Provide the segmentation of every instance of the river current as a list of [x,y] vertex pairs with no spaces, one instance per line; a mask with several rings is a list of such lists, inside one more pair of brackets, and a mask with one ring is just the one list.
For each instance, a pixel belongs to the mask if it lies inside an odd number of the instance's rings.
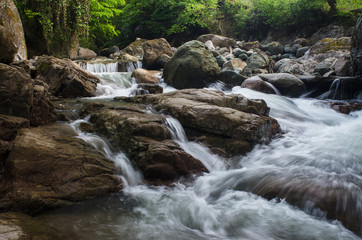
[[[284,133],[267,145],[258,145],[248,155],[233,158],[234,164],[230,165],[228,160],[211,153],[205,146],[188,140],[179,121],[169,116],[165,123],[172,133],[173,138],[184,150],[203,162],[209,171],[191,182],[185,183],[176,183],[171,187],[154,187],[143,184],[141,173],[133,168],[129,160],[122,152],[111,152],[106,140],[92,134],[81,133],[78,129],[79,123],[88,119],[83,119],[70,123],[81,138],[90,143],[114,162],[118,170],[115,174],[119,175],[126,184],[122,192],[113,194],[107,198],[89,201],[82,204],[43,214],[38,217],[66,234],[67,238],[88,240],[119,239],[125,240],[142,239],[173,239],[177,240],[196,239],[238,239],[267,240],[278,239],[303,240],[362,239],[354,233],[344,227],[339,221],[328,218],[327,213],[320,209],[313,196],[328,196],[333,193],[339,193],[337,207],[343,209],[353,209],[357,221],[362,224],[362,111],[346,115],[334,111],[321,101],[313,99],[292,99],[276,95],[265,94],[234,86],[233,90],[223,91],[227,94],[241,94],[252,99],[264,99],[271,109],[270,116],[278,120]],[[137,86],[131,79],[130,73],[94,73],[101,78],[96,98],[112,98],[116,96],[129,96]],[[275,186],[280,190],[288,193],[297,191],[298,203],[294,204],[282,197],[263,198],[261,194],[266,186]],[[166,91],[176,90],[163,85]],[[219,88],[215,84],[212,88]]]

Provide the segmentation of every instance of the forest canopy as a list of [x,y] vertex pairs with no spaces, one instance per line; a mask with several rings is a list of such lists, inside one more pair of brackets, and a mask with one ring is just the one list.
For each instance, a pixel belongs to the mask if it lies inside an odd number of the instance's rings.
[[[113,45],[124,46],[133,41],[137,37],[149,39],[163,37],[176,44],[201,34],[211,32],[238,38],[261,38],[270,30],[297,31],[309,26],[322,26],[333,22],[348,23],[354,22],[362,10],[362,1],[348,0],[76,0],[15,0],[24,24],[26,37],[38,36],[44,43],[43,49],[37,50],[54,55],[68,55],[79,43],[83,46],[96,50]],[[32,34],[29,30],[38,32]]]

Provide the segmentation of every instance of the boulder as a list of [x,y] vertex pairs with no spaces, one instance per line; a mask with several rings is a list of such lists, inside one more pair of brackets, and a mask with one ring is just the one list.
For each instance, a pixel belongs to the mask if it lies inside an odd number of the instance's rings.
[[241,42],[243,43],[239,45],[239,47],[246,50],[247,51],[251,50],[252,49],[258,49],[262,46],[261,45],[258,41],[253,41],[255,42]]
[[172,56],[173,52],[170,45],[167,41],[167,40],[163,38],[161,38],[157,39],[149,40],[143,43],[143,51],[144,53],[143,58],[143,62],[142,62],[145,68],[152,69],[157,69],[164,66],[165,65],[161,66],[157,64],[157,60],[163,55]]
[[155,109],[169,114],[178,119],[187,132],[189,138],[196,138],[211,147],[215,152],[222,153],[227,156],[233,156],[243,154],[251,150],[252,146],[258,143],[270,141],[273,135],[279,131],[279,126],[276,121],[267,116],[269,109],[263,100],[250,100],[240,95],[226,95],[219,91],[215,91],[200,89],[186,89],[179,91],[156,95],[143,95],[128,99],[128,101],[145,104],[149,104],[154,105]]
[[31,125],[34,126],[43,125],[55,121],[55,109],[53,105],[50,101],[50,95],[48,91],[48,85],[43,82],[31,79],[30,75],[22,68],[3,64],[0,64],[0,114],[9,115],[25,118],[29,120]]
[[352,69],[353,75],[357,76],[361,76],[362,74],[362,15],[361,15],[357,22],[353,32],[351,43],[351,55]]
[[240,59],[236,58],[231,60],[230,60],[223,64],[222,70],[223,69],[232,70],[236,70],[243,71],[244,69],[247,65],[248,64]]
[[132,77],[134,77],[135,78],[137,83],[145,83],[156,84],[160,82],[161,78],[161,73],[160,71],[152,70],[148,70],[140,68],[136,68],[132,73]]
[[161,86],[157,84],[141,83],[137,85],[139,86],[138,87],[145,90],[150,94],[158,94],[163,93],[163,87],[161,87]]
[[284,48],[282,44],[278,42],[274,42],[276,41],[272,42],[271,42],[263,46],[262,45],[262,50],[267,51],[272,55],[276,55],[283,54],[284,52]]
[[304,55],[309,49],[309,47],[300,47],[302,48],[298,48],[298,50],[296,52],[296,57],[298,58],[304,56]]
[[120,48],[119,50],[118,46],[113,46],[109,48],[105,48],[101,50],[100,49],[99,55],[102,56],[109,58],[111,58],[112,53],[114,55],[118,55],[116,54],[120,55]]
[[75,132],[67,125],[56,124],[29,129],[21,129],[13,143],[13,146],[5,164],[5,174],[1,190],[5,193],[2,197],[1,202],[1,208],[12,209],[30,213],[36,213],[43,210],[68,205],[83,200],[90,199],[102,196],[120,189],[119,181],[114,175],[115,167],[113,162],[105,158],[103,154],[92,147],[81,139],[75,137]]
[[261,79],[270,83],[278,89],[282,95],[288,96],[291,97],[298,97],[303,93],[305,92],[305,86],[303,82],[292,74],[284,73],[273,73],[269,74],[260,74],[259,76]]
[[216,60],[212,54],[205,46],[202,42],[198,41],[191,41],[186,43],[179,47],[177,51],[171,59],[166,63],[163,74],[166,83],[174,87],[179,89],[188,88],[200,88],[204,87],[213,82],[217,80],[217,77],[220,72],[220,69],[218,65]]
[[164,67],[166,64],[171,58],[170,56],[166,54],[163,54],[159,56],[156,61],[156,65],[160,67],[160,68],[164,68]]
[[0,63],[10,63],[16,61],[27,60],[27,51],[25,41],[24,33],[22,23],[17,9],[13,1],[14,0],[3,0],[0,5],[0,59]]
[[215,50],[215,46],[214,46],[212,41],[210,40],[208,40],[205,42],[205,46],[211,51]]
[[[165,125],[165,115],[149,113],[149,110],[135,105],[125,104],[120,103],[113,109],[103,109],[96,113],[92,114],[90,121],[93,123],[95,131],[107,137],[112,145],[116,148],[121,149],[129,156],[132,161],[141,171],[145,180],[152,184],[168,184],[182,177],[188,177],[196,173],[207,172],[207,170],[201,162],[185,152],[171,138],[171,133]],[[150,95],[141,95],[144,96],[152,96]]]
[[49,89],[51,93],[56,96],[61,96],[67,98],[85,97],[89,97],[94,96],[99,79],[82,68],[77,64],[68,59],[60,59],[50,56],[46,56],[45,55],[38,57],[35,64],[36,68],[36,79],[42,80],[49,85]]
[[270,84],[269,82],[269,84],[261,79],[261,78],[257,76],[253,76],[245,80],[241,85],[242,88],[246,88],[261,92],[269,94],[277,94],[277,93]]
[[80,47],[78,49],[78,57],[76,58],[84,60],[90,60],[98,56],[97,55],[93,50],[91,50],[86,48]]
[[300,63],[296,60],[292,59],[282,59],[278,61],[277,61],[274,66],[274,71],[278,73],[287,73],[299,75],[308,75],[309,72],[305,65],[304,65]]
[[310,48],[310,53],[311,55],[315,54],[319,54],[326,53],[332,51],[337,51],[341,50],[350,51],[351,45],[351,38],[349,37],[342,37],[340,38],[325,38],[320,40],[316,43]]
[[240,86],[240,85],[245,79],[245,77],[238,73],[234,71],[230,70],[223,70],[219,75],[219,80],[222,82],[227,84],[231,86]]
[[268,68],[270,63],[270,61],[268,55],[261,51],[259,51],[254,53],[248,58],[247,63],[247,67],[251,69],[264,68]]
[[159,68],[163,67],[161,63],[163,62],[161,58],[158,62],[158,60],[162,55],[166,55],[170,57],[172,56],[174,52],[169,44],[166,39],[162,38],[150,40],[142,39],[138,38],[137,40],[133,42],[123,49],[122,48],[121,53],[126,53],[138,58],[138,60],[143,62],[145,68]]
[[201,42],[206,43],[207,41],[211,41],[213,45],[213,46],[223,48],[223,47],[230,48],[236,45],[236,41],[234,39],[218,35],[214,34],[205,34],[198,37],[197,40]]
[[310,40],[309,40],[305,38],[299,38],[295,40],[294,40],[293,44],[297,44],[302,46],[303,47],[310,46]]

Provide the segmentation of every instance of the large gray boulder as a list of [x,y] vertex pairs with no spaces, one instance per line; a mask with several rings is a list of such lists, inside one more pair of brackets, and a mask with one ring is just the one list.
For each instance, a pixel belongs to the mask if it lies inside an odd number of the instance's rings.
[[13,0],[2,0],[0,4],[0,62],[5,63],[10,63],[14,61],[27,60],[27,51],[25,42],[24,33],[22,25],[19,14]]
[[351,50],[352,70],[354,75],[358,76],[362,75],[362,15],[361,15],[357,22],[352,36],[351,49]]
[[305,86],[303,82],[292,74],[284,73],[272,73],[270,74],[260,74],[259,76],[261,79],[270,83],[278,89],[282,95],[288,96],[291,97],[299,97],[305,90]]
[[164,78],[166,83],[174,87],[179,89],[190,88],[201,88],[206,86],[211,83],[216,81],[218,76],[220,72],[220,69],[215,58],[202,42],[194,40],[186,43],[180,47],[178,49],[174,55],[166,64],[164,70]]
[[257,51],[251,55],[247,60],[247,67],[251,69],[259,69],[257,68],[263,69],[268,68],[270,63],[270,60],[267,54],[261,51]]

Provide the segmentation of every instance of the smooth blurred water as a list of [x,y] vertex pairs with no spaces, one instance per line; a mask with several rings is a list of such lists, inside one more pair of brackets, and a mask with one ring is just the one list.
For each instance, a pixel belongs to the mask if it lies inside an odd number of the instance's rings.
[[[105,141],[94,135],[79,133],[79,137],[94,144],[122,169],[119,173],[129,182],[122,192],[113,195],[106,199],[90,201],[80,206],[72,207],[44,214],[41,218],[68,235],[70,239],[102,240],[107,239],[206,239],[249,239],[253,240],[270,239],[307,240],[362,239],[344,227],[339,221],[326,218],[327,213],[318,208],[318,197],[335,196],[338,207],[350,214],[351,208],[356,220],[360,225],[362,218],[362,112],[357,112],[352,115],[344,115],[336,112],[319,100],[299,99],[291,99],[276,95],[259,93],[251,90],[235,87],[226,94],[241,94],[254,99],[264,99],[271,109],[270,115],[279,121],[284,135],[273,140],[269,145],[257,145],[252,152],[238,159],[238,164],[229,169],[224,162],[229,159],[223,159],[213,154],[204,146],[188,141],[180,123],[169,116],[166,121],[175,141],[186,151],[202,161],[210,171],[187,184],[176,183],[171,187],[154,187],[144,185],[139,177],[132,180],[132,174],[138,174],[131,166],[127,158],[121,153],[112,153]],[[284,198],[268,200],[260,196],[268,188],[297,191],[301,203],[297,206],[289,204]],[[118,154],[122,162],[117,164]]]

